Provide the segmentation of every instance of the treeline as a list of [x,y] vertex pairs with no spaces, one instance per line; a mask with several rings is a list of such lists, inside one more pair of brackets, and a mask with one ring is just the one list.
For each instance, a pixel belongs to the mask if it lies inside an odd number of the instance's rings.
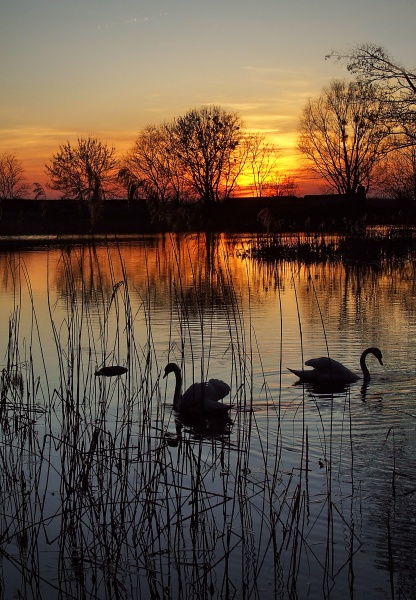
[[[49,179],[48,188],[60,194],[63,199],[85,201],[92,224],[104,199],[124,198],[131,202],[140,198],[161,209],[167,205],[197,201],[205,207],[213,207],[234,197],[249,194],[257,198],[292,196],[298,193],[296,181],[278,168],[282,153],[264,134],[248,132],[238,113],[226,111],[218,106],[205,106],[191,110],[170,122],[149,126],[140,131],[127,155],[117,158],[115,149],[95,138],[79,138],[75,144],[69,141],[62,144],[45,167]],[[304,175],[318,178],[323,184],[323,191],[353,198],[369,194],[407,201],[416,201],[416,72],[395,62],[384,49],[371,44],[364,44],[345,55],[335,52],[327,57],[342,61],[353,78],[349,81],[340,79],[332,81],[319,96],[308,100],[299,118],[298,148],[303,161]],[[0,198],[17,199],[26,196],[30,189],[21,163],[16,155],[6,153],[0,159]],[[38,183],[33,183],[34,199],[47,199],[46,190]]]
[[[117,158],[115,149],[95,138],[79,138],[75,144],[70,141],[62,144],[45,167],[49,180],[48,188],[58,193],[65,199],[86,201],[92,208],[103,200],[111,198],[144,199],[163,204],[170,202],[200,201],[209,207],[240,193],[244,179],[244,191],[259,197],[296,194],[297,188],[293,178],[279,172],[279,159],[281,155],[276,145],[267,140],[265,134],[248,132],[237,113],[228,112],[217,106],[205,106],[198,109],[193,109],[170,122],[146,127],[138,135],[132,147],[124,157]],[[22,198],[28,189],[20,162],[15,155],[4,155],[0,162],[0,180],[3,174],[3,187],[0,182],[0,198]],[[34,183],[35,199],[46,199],[46,192],[39,183]]]

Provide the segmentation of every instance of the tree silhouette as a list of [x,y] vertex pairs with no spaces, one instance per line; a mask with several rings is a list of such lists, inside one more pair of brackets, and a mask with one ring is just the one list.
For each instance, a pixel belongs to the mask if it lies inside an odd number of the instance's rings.
[[278,163],[281,153],[276,145],[267,140],[265,134],[259,133],[254,133],[246,137],[246,141],[248,150],[247,157],[247,177],[250,177],[251,183],[251,187],[254,196],[259,197],[271,195],[275,195],[275,183]]
[[147,197],[163,203],[169,201],[182,199],[187,196],[187,192],[181,166],[172,146],[170,125],[164,124],[160,126],[149,125],[139,133],[132,148],[122,160],[122,172],[128,172],[130,179],[140,182],[141,189]]
[[244,135],[241,118],[235,113],[228,113],[218,106],[206,106],[201,108],[188,111],[185,115],[174,120],[171,129],[171,147],[180,161],[183,174],[192,191],[209,206],[228,197],[229,197],[244,166],[247,158],[246,146],[242,142]]
[[385,126],[389,127],[390,133],[394,134],[396,146],[413,145],[416,140],[416,121],[415,117],[416,105],[416,70],[408,69],[393,59],[383,47],[368,43],[359,45],[348,53],[333,52],[326,57],[333,58],[346,62],[347,70],[356,76],[358,82],[365,86],[371,86],[375,83],[380,84],[375,89],[380,91],[379,98],[383,106],[382,114],[385,122]]
[[304,156],[307,169],[327,182],[332,189],[341,194],[354,195],[360,185],[368,191],[375,167],[391,148],[387,142],[388,132],[382,119],[380,119],[381,103],[373,86],[367,86],[364,91],[358,83],[334,80],[319,97],[308,101],[301,114],[299,128],[299,149]]
[[115,178],[116,161],[114,148],[109,148],[97,139],[93,138],[78,138],[77,145],[73,146],[69,141],[59,147],[59,151],[53,155],[50,165],[46,165],[46,170],[51,180],[48,186],[54,190],[62,192],[62,198],[86,200],[92,205],[103,199],[114,184]]
[[29,185],[25,176],[22,164],[15,154],[4,153],[4,154],[0,156],[0,199],[18,199],[23,197],[29,190]]

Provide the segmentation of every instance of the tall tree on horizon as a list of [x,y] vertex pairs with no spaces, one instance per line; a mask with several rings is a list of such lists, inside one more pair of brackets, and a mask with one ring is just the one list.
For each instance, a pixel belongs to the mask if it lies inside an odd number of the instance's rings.
[[381,104],[373,86],[366,86],[365,91],[359,83],[342,80],[334,80],[322,93],[319,97],[309,100],[303,110],[300,118],[298,147],[304,157],[306,169],[325,181],[331,189],[341,194],[352,195],[356,194],[358,187],[363,186],[367,191],[370,187],[374,169],[378,162],[389,150],[387,139],[389,132],[380,116]]
[[160,126],[150,125],[140,131],[131,149],[122,160],[123,168],[127,170],[136,181],[140,182],[141,191],[148,197],[163,203],[186,198],[187,191],[180,164],[179,158],[172,147],[171,136],[171,125],[164,124]]
[[78,138],[76,146],[69,141],[60,146],[58,152],[52,156],[51,163],[45,166],[51,181],[48,185],[50,189],[62,192],[62,198],[85,200],[90,203],[95,203],[105,198],[114,185],[115,179],[117,162],[115,156],[115,149],[100,141],[96,138]]
[[257,132],[247,136],[248,151],[247,164],[247,176],[249,176],[252,182],[250,187],[253,191],[253,195],[257,197],[261,197],[273,194],[276,189],[275,185],[276,181],[277,166],[281,153],[278,147],[274,144],[268,141],[264,133]]
[[175,119],[171,126],[171,149],[179,159],[186,182],[194,194],[198,197],[207,205],[212,205],[229,197],[236,185],[237,179],[244,167],[247,157],[247,145],[242,143],[244,138],[243,123],[237,113],[230,113],[218,106],[213,105],[191,110],[184,115]]
[[102,201],[110,191],[115,191],[117,183],[116,174],[117,161],[115,157],[115,149],[101,142],[96,138],[78,138],[76,145],[71,145],[70,141],[60,146],[58,152],[53,155],[50,165],[45,165],[47,173],[51,180],[47,187],[53,190],[62,192],[62,198],[86,201],[88,208],[91,227],[93,229],[102,212]]
[[24,174],[24,169],[22,164],[15,154],[11,153],[5,153],[0,156],[0,199],[21,199],[29,190],[29,185]]

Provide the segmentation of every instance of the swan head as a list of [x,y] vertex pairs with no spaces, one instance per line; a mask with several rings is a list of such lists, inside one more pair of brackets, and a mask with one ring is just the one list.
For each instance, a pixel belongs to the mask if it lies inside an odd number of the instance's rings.
[[381,365],[383,365],[382,358],[382,354],[380,349],[376,347],[370,347],[365,350],[362,354],[360,360],[360,365],[362,369],[363,373],[364,381],[369,381],[371,378],[369,371],[366,365],[366,356],[369,354],[373,354],[378,360]]
[[368,348],[365,352],[365,354],[373,354],[378,360],[381,366],[382,364],[383,366],[382,357],[382,353],[380,349],[376,347],[370,347],[372,348]]
[[163,378],[167,377],[169,373],[170,373],[174,372],[176,374],[180,374],[180,370],[177,364],[173,363],[168,363],[165,368]]

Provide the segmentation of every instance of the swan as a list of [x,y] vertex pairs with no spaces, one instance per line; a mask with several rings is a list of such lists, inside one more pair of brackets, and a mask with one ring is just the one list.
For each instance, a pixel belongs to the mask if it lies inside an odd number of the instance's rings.
[[[329,357],[321,357],[312,359],[306,361],[305,365],[313,367],[313,369],[307,370],[302,370],[288,369],[293,373],[303,382],[310,383],[333,383],[337,382],[352,383],[362,378],[351,371],[339,362]],[[371,347],[364,350],[360,358],[360,364],[363,375],[363,380],[366,382],[371,379],[370,373],[366,365],[366,358],[368,354],[373,354],[378,360],[381,365],[383,365],[382,358],[382,354],[379,348],[375,347]]]
[[126,368],[121,366],[115,365],[111,366],[103,367],[95,372],[95,376],[104,376],[108,377],[115,376],[119,376],[124,374],[129,370]]
[[181,393],[182,383],[182,376],[180,368],[176,363],[170,363],[165,367],[164,378],[170,373],[174,373],[176,379],[173,406],[176,411],[180,413],[206,413],[226,416],[231,406],[218,402],[230,393],[231,389],[230,386],[222,380],[216,379],[211,379],[206,382],[192,384],[183,394]]

